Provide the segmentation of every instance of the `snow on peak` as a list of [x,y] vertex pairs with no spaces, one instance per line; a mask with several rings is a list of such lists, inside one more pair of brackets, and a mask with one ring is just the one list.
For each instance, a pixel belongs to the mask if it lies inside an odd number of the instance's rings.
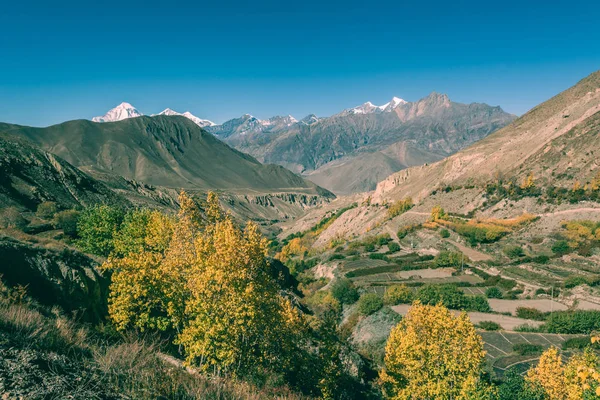
[[110,110],[103,116],[99,116],[92,118],[92,122],[112,122],[132,118],[143,116],[143,114],[130,104],[131,103],[123,102],[111,110]]
[[391,101],[380,106],[377,106],[370,102],[367,102],[359,106],[353,108],[346,111],[346,113],[355,114],[366,114],[378,112],[390,112],[399,106],[407,103],[407,101],[397,97],[393,97]]
[[211,121],[199,118],[187,111],[183,113],[178,112],[169,108],[167,108],[161,112],[156,115],[175,116],[182,116],[187,118],[195,123],[201,127],[212,126],[216,125]]
[[350,113],[355,114],[365,114],[374,112],[378,107],[369,101],[359,106],[353,108],[349,110]]

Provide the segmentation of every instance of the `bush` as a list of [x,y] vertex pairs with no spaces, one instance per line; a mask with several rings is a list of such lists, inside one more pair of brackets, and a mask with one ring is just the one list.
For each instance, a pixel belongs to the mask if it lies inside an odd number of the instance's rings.
[[440,303],[446,307],[451,309],[471,311],[489,312],[490,308],[489,304],[485,298],[481,296],[467,296],[455,285],[447,284],[439,285],[431,284],[422,286],[416,294],[416,299],[420,301],[424,304],[435,305]]
[[499,288],[495,287],[490,287],[488,288],[487,288],[485,293],[487,298],[491,298],[500,299],[503,297],[503,293],[502,292]]
[[414,297],[413,291],[409,289],[406,285],[393,285],[386,289],[383,300],[386,305],[391,305],[406,304],[411,303]]
[[579,310],[577,311],[558,311],[553,313],[549,316],[545,325],[547,330],[550,333],[567,334],[591,334],[593,331],[600,330],[600,311],[592,310]]
[[387,256],[385,254],[381,253],[371,253],[373,254],[369,254],[369,258],[372,259],[379,260],[383,260],[387,261],[389,260]]
[[366,245],[365,243],[365,251],[368,252],[374,252],[376,249],[375,244],[371,243],[367,243]]
[[372,314],[380,310],[383,306],[383,301],[377,294],[373,293],[364,293],[360,298],[358,302],[358,310],[361,315],[367,316]]
[[588,284],[588,282],[586,278],[582,276],[570,276],[565,280],[564,285],[565,288],[573,288],[580,285],[587,284]]
[[598,343],[595,343],[592,345],[590,337],[573,337],[575,338],[570,338],[563,342],[563,349],[584,349],[590,346],[597,348],[598,348]]
[[543,332],[544,330],[543,326],[539,327],[536,327],[529,324],[524,324],[519,326],[515,327],[515,332],[526,332],[524,333],[531,332],[535,332],[535,333],[539,332]]
[[543,352],[543,346],[537,344],[523,343],[518,343],[513,345],[513,351],[523,356],[530,355],[539,354]]
[[77,226],[79,218],[80,213],[75,210],[66,210],[58,212],[54,215],[53,224],[58,229],[62,229],[65,235],[72,237],[77,237]]
[[336,260],[345,259],[345,256],[342,254],[332,254],[328,259],[328,261],[332,261]]
[[78,242],[79,247],[83,250],[90,253],[106,257],[113,251],[114,247],[113,239],[123,221],[125,215],[123,210],[119,208],[106,205],[97,205],[92,207],[85,209],[80,216],[77,225],[77,232],[80,239]]
[[20,211],[15,207],[10,207],[3,209],[0,213],[0,228],[6,228],[23,229],[27,225],[28,221],[22,216]]
[[351,304],[355,303],[359,299],[359,295],[358,291],[352,281],[348,279],[343,278],[337,280],[332,284],[331,291],[332,296],[342,304]]
[[450,237],[450,233],[448,229],[441,229],[439,233],[442,238],[448,238]]
[[57,206],[55,202],[47,201],[40,203],[37,208],[36,215],[41,218],[47,220],[52,219],[57,211]]
[[543,312],[535,308],[527,307],[518,307],[516,310],[516,316],[519,318],[535,320],[540,321],[545,321],[549,313]]
[[463,261],[464,261],[464,257],[462,253],[456,252],[442,251],[435,257],[433,262],[436,267],[451,267],[460,266]]
[[503,252],[510,258],[519,258],[524,256],[525,254],[521,246],[520,246],[514,245],[516,246],[507,246],[503,248]]
[[498,323],[491,321],[481,321],[478,325],[478,327],[487,331],[497,331],[501,329],[501,327]]
[[401,250],[401,248],[399,244],[395,242],[389,242],[387,246],[388,246],[388,251],[389,253],[393,253],[397,252]]
[[553,252],[557,255],[561,255],[568,254],[571,250],[570,246],[566,240],[559,240],[554,243],[551,248]]
[[549,257],[546,255],[539,255],[534,257],[533,256],[532,260],[534,263],[541,264],[547,264],[549,260]]
[[413,207],[413,203],[411,198],[406,198],[397,201],[391,205],[388,209],[388,213],[390,217],[391,218],[392,218],[401,214],[409,210]]

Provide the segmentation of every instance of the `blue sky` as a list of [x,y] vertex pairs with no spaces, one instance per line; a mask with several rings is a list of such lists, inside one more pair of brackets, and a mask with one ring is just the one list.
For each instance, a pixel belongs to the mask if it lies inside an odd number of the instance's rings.
[[600,68],[600,31],[597,20],[600,12],[599,1],[425,1],[276,1],[160,2],[146,1],[108,2],[23,1],[3,4],[0,16],[0,121],[39,126],[99,115],[123,101],[130,102],[147,115],[168,107],[220,122],[248,112],[260,118],[290,114],[300,118],[312,112],[323,117],[369,100],[380,105],[396,95],[412,102],[434,91],[447,93],[453,101],[466,102],[485,102],[519,115]]

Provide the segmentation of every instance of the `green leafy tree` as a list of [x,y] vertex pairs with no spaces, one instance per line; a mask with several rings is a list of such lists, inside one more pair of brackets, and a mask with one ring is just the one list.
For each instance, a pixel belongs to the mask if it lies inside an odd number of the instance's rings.
[[351,280],[346,278],[342,278],[337,280],[332,284],[331,291],[332,296],[336,299],[342,304],[352,304],[356,302],[359,298],[359,294],[357,289]]
[[405,304],[413,302],[414,295],[413,291],[405,285],[401,284],[402,285],[393,285],[387,288],[383,300],[385,304],[390,305]]
[[383,301],[380,296],[374,293],[365,293],[359,298],[358,303],[358,310],[360,314],[367,316],[372,314],[380,310],[383,306]]
[[78,245],[82,250],[90,253],[106,257],[114,250],[114,237],[119,229],[124,217],[124,211],[120,208],[107,205],[95,205],[84,210],[78,219],[77,228],[79,238]]

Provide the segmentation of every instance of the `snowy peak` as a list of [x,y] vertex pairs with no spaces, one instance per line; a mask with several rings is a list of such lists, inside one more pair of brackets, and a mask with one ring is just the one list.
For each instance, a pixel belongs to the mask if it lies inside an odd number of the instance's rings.
[[366,114],[382,112],[390,112],[400,106],[409,103],[402,99],[397,97],[393,97],[391,101],[380,106],[377,106],[370,102],[367,102],[359,106],[344,111],[343,114]]
[[122,102],[121,104],[110,110],[103,116],[97,116],[92,119],[93,122],[112,122],[132,118],[143,116],[137,109],[130,104],[126,102]]
[[201,127],[214,126],[215,124],[211,121],[199,118],[187,111],[183,113],[178,112],[169,108],[168,108],[156,115],[175,116],[182,116],[192,121],[196,124]]

